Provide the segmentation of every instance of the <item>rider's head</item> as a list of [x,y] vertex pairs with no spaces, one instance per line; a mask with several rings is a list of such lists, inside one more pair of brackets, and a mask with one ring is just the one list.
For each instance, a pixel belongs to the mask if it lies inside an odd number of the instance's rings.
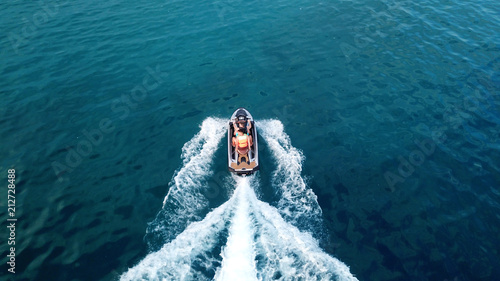
[[236,123],[237,123],[239,127],[244,127],[246,123],[247,119],[246,116],[240,115],[241,116],[237,116],[236,119],[237,120]]

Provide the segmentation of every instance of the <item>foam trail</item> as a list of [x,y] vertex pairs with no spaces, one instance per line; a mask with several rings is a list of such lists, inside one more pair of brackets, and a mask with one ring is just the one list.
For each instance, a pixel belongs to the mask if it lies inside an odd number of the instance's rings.
[[285,219],[301,229],[313,232],[322,232],[318,229],[322,227],[322,211],[317,201],[317,197],[311,189],[307,185],[301,175],[303,162],[305,158],[301,151],[292,146],[289,136],[285,133],[283,124],[277,120],[265,120],[258,121],[256,125],[259,129],[260,135],[264,138],[268,145],[277,164],[277,167],[273,175],[273,185],[281,196],[277,206],[281,214]]
[[350,272],[348,267],[344,263],[322,251],[317,242],[308,232],[302,232],[294,226],[286,222],[280,215],[275,208],[266,203],[259,201],[255,201],[256,209],[260,211],[255,213],[259,226],[259,234],[257,244],[257,252],[259,273],[258,277],[262,280],[333,280],[350,281],[357,280]]
[[[235,178],[236,186],[234,193],[228,201],[208,214],[202,221],[192,223],[178,236],[158,251],[148,255],[145,259],[122,275],[120,280],[212,280],[282,280],[328,280],[351,281],[357,280],[344,263],[322,251],[317,242],[309,233],[303,232],[282,218],[277,209],[259,200],[251,186],[258,185],[257,176],[242,178]],[[218,246],[228,234],[229,236],[223,250]],[[229,227],[229,234],[224,233]]]
[[222,205],[208,214],[202,221],[192,223],[179,235],[172,241],[166,244],[158,251],[148,255],[137,265],[130,269],[120,277],[120,281],[133,280],[211,280],[212,276],[210,275],[219,264],[217,253],[217,246],[220,241],[220,235],[226,227],[226,224],[232,215],[231,210],[234,204],[234,199],[230,199]]
[[258,200],[253,190],[251,190],[245,194],[244,200],[249,202],[251,213],[254,220],[254,229],[256,236],[254,243],[256,251],[257,271],[257,278],[260,280],[329,280],[352,281],[357,280],[350,272],[348,267],[344,263],[322,251],[317,242],[308,232],[301,232],[298,228],[284,220],[277,209],[264,202]]
[[275,158],[278,166],[273,176],[273,185],[279,192],[281,197],[276,208],[258,199],[254,190],[259,190],[259,174],[248,177],[229,177],[235,186],[233,194],[229,200],[207,214],[203,220],[197,219],[201,214],[200,210],[207,208],[208,202],[201,192],[205,185],[205,180],[210,174],[210,170],[206,163],[211,161],[214,153],[226,129],[224,120],[208,118],[202,124],[200,132],[182,148],[183,165],[172,181],[169,192],[165,199],[163,208],[148,228],[148,234],[154,234],[165,239],[157,241],[163,247],[148,255],[138,264],[123,274],[120,280],[283,280],[331,280],[352,281],[357,280],[344,263],[322,251],[316,239],[307,230],[307,222],[321,221],[321,210],[317,202],[317,197],[307,186],[300,174],[304,158],[301,152],[292,146],[289,138],[284,132],[282,123],[276,120],[267,120],[257,123]]
[[183,166],[177,171],[169,185],[169,190],[163,202],[163,209],[158,213],[157,217],[153,222],[149,223],[146,235],[146,240],[151,249],[156,250],[164,244],[177,236],[181,231],[185,229],[190,222],[201,220],[200,213],[207,209],[208,203],[203,193],[206,186],[206,178],[212,174],[210,167],[212,161],[213,155],[219,145],[220,141],[227,131],[227,120],[209,117],[202,122],[200,132],[183,146],[181,157],[183,160]]
[[227,243],[222,255],[223,259],[222,266],[215,276],[215,280],[220,281],[232,281],[237,280],[246,281],[257,280],[256,275],[256,270],[253,238],[254,234],[251,223],[252,223],[249,211],[249,204],[247,200],[248,196],[248,192],[251,192],[248,180],[240,180],[233,196],[237,201],[237,205],[230,229]]

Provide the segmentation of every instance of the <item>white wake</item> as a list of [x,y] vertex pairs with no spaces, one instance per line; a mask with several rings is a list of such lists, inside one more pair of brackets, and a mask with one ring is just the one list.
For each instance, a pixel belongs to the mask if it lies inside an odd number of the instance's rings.
[[304,179],[301,175],[302,171],[302,165],[305,158],[300,150],[292,146],[290,138],[285,132],[283,124],[277,120],[264,120],[259,122],[256,126],[267,143],[276,162],[277,166],[273,174],[273,186],[278,193],[280,198],[277,207],[281,215],[289,222],[303,230],[312,232],[319,231],[322,225],[322,211],[317,201],[317,197],[311,189],[307,185]]
[[222,253],[222,266],[215,276],[215,280],[225,281],[244,280],[257,280],[256,269],[254,243],[254,223],[251,218],[249,206],[250,202],[249,198],[251,190],[247,179],[242,179],[238,181],[238,186],[232,198],[236,201],[235,213],[229,231],[229,236],[225,247]]
[[[344,263],[322,251],[316,239],[309,233],[301,230],[295,225],[294,215],[306,217],[310,211],[310,218],[317,217],[321,212],[315,196],[300,175],[303,157],[299,151],[291,146],[288,136],[284,132],[281,122],[274,120],[257,123],[278,165],[273,180],[282,197],[276,208],[258,199],[255,192],[260,186],[258,174],[248,177],[233,176],[226,178],[235,188],[230,199],[210,212],[202,219],[190,223],[170,241],[164,244],[159,250],[148,255],[140,262],[121,276],[121,280],[287,280],[357,280]],[[171,191],[165,199],[165,206],[169,206],[171,199],[178,208],[188,207],[188,211],[179,210],[174,214],[191,218],[191,214],[200,206],[185,206],[192,200],[203,205],[203,198],[197,195],[193,198],[189,191],[201,194],[195,185],[204,186],[199,179],[207,176],[208,171],[190,171],[201,167],[191,163],[200,152],[213,155],[213,151],[222,137],[211,140],[204,138],[202,147],[211,147],[211,152],[200,150],[185,157],[183,166],[174,178],[175,186],[189,188],[185,190]],[[209,127],[213,130],[212,135],[224,134],[218,131],[218,123],[215,127],[211,122],[216,120],[209,118],[203,123],[201,131]],[[287,162],[280,158],[289,155],[294,155],[296,161]],[[175,180],[181,173],[187,177],[194,177]],[[194,139],[204,135],[200,132]],[[190,146],[191,140],[183,148]],[[184,217],[180,221],[190,221]],[[283,176],[287,179],[275,179]]]
[[201,220],[200,214],[208,208],[208,202],[203,192],[207,187],[207,178],[214,173],[210,168],[214,154],[217,149],[222,138],[227,131],[227,120],[209,117],[202,122],[200,132],[183,146],[181,157],[183,161],[181,168],[177,171],[169,185],[169,190],[164,200],[162,209],[158,214],[156,219],[148,225],[146,236],[146,240],[151,248],[155,249],[174,238],[179,234],[192,222]]

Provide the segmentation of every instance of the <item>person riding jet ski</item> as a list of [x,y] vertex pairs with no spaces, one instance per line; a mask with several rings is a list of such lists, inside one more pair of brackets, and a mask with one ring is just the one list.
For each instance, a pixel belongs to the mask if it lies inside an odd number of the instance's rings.
[[251,131],[251,122],[249,122],[245,116],[237,116],[235,122],[233,122],[234,132],[234,136],[232,139],[232,144],[236,149],[236,150],[240,155],[244,155],[248,153],[249,149],[253,144],[252,136],[247,133]]
[[258,157],[258,133],[256,129],[256,125],[252,116],[245,108],[239,107],[231,116],[228,123],[227,139],[228,149],[228,167],[229,171],[242,176],[251,174],[260,169]]

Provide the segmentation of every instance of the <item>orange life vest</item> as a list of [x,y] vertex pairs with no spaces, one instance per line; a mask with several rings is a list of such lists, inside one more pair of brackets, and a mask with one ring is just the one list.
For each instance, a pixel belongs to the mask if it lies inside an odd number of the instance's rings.
[[237,137],[238,143],[238,147],[240,148],[244,148],[248,147],[248,136],[245,134]]

